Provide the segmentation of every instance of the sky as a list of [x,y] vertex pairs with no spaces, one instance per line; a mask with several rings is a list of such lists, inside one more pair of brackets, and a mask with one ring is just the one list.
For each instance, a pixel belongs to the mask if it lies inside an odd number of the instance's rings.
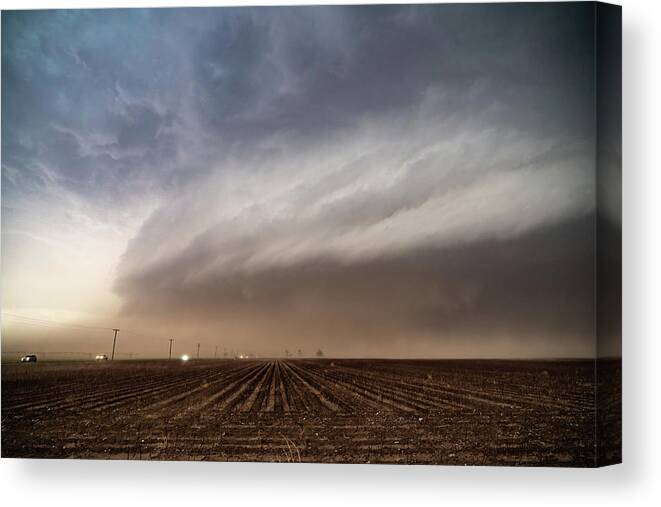
[[[109,352],[113,327],[120,328],[118,351],[147,357],[167,355],[169,338],[174,338],[177,352],[192,352],[197,342],[206,356],[221,350],[270,356],[301,349],[304,356],[321,349],[331,357],[580,357],[594,355],[595,143],[594,9],[592,4],[463,5],[28,11],[2,12],[2,350]],[[616,195],[606,203],[608,220],[620,228]]]

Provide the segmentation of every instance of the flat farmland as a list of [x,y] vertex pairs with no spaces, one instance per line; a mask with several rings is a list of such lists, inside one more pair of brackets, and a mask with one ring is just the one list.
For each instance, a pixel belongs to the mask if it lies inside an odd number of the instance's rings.
[[[174,361],[138,361],[2,364],[2,457],[362,463],[595,466],[595,431],[601,431],[600,462],[614,462],[620,459],[620,439],[612,438],[620,424],[620,361],[599,361],[599,376],[592,361],[537,361],[295,360],[193,360],[186,363]],[[599,399],[600,425],[595,424],[595,402]]]

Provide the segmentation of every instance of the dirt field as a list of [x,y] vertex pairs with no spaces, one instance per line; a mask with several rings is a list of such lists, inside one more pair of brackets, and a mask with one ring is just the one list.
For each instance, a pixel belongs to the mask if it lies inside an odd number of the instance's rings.
[[[208,360],[183,362],[173,360],[94,363],[47,363],[2,365],[2,457],[11,457],[247,461],[442,464],[477,464],[574,466],[595,466],[595,374],[593,362],[323,360],[270,361]],[[620,361],[601,362],[599,372],[602,445],[599,449],[600,464],[620,461]]]

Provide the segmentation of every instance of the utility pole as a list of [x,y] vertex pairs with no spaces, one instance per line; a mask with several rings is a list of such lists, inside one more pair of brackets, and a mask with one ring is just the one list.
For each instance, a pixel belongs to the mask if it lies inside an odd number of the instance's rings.
[[214,359],[218,358],[217,357],[218,347],[216,344],[214,354]]
[[172,345],[174,341],[174,339],[169,339],[169,357],[170,361],[172,357]]
[[200,345],[200,343],[198,343],[197,346],[197,359],[199,359]]
[[119,331],[119,329],[115,328],[113,328],[114,334],[112,351],[111,358],[111,360],[114,360],[115,351],[116,341],[117,335]]

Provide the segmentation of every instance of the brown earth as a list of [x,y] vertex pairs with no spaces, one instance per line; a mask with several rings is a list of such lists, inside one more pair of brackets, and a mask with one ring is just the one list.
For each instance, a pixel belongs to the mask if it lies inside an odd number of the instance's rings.
[[[196,360],[185,363],[178,361],[119,361],[104,363],[63,363],[5,364],[2,368],[2,457],[307,462],[583,466],[614,463],[621,461],[620,360],[599,362],[599,398],[595,388],[595,363],[591,361],[275,360]],[[599,425],[595,424],[595,399],[599,399]],[[599,447],[594,440],[596,430],[603,437]]]

